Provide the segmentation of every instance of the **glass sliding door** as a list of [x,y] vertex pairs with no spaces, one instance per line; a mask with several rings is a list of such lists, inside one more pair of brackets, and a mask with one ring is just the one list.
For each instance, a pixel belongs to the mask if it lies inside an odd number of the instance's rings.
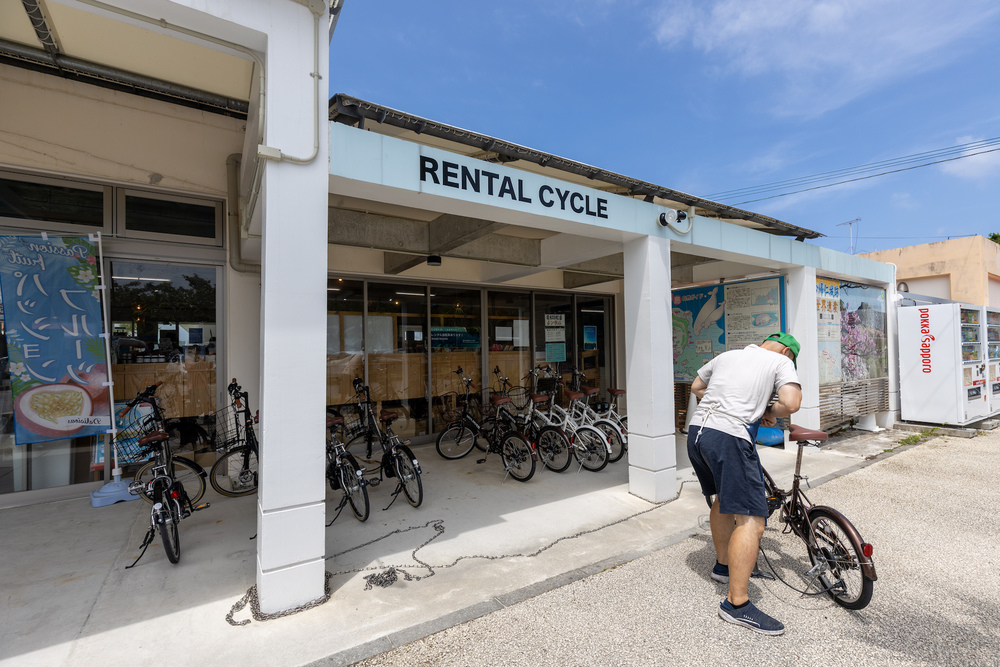
[[563,378],[563,389],[570,388],[573,379],[571,370],[576,364],[576,340],[574,324],[573,295],[564,294],[540,294],[536,293],[534,297],[534,317],[533,322],[535,339],[534,348],[534,364],[548,365],[552,370]]
[[500,391],[493,370],[499,368],[502,376],[509,378],[514,386],[526,384],[522,379],[533,366],[532,361],[530,336],[531,308],[531,294],[514,292],[510,293],[489,291],[487,298],[487,331],[489,350],[488,363],[490,388],[495,391]]
[[578,361],[576,365],[587,376],[587,384],[604,390],[608,388],[610,380],[610,341],[612,306],[612,297],[599,297],[577,296],[577,321],[579,332],[577,338]]
[[355,394],[352,383],[355,377],[364,378],[364,329],[363,325],[364,303],[364,286],[362,281],[334,279],[328,279],[327,304],[327,405],[343,416],[348,427],[348,437],[353,435],[360,423],[355,411]]
[[482,313],[481,301],[482,293],[480,289],[431,287],[430,293],[431,315],[431,383],[433,430],[439,432],[448,421],[447,413],[459,406],[458,402],[464,395],[464,386],[459,375],[454,372],[460,367],[464,374],[473,380],[473,396],[477,398],[482,385],[481,367],[482,359],[481,319]]
[[428,329],[427,295],[426,288],[403,284],[370,283],[368,287],[367,318],[365,329],[365,347],[368,357],[368,382],[373,400],[377,402],[379,408],[396,411],[399,417],[392,427],[401,437],[428,434]]

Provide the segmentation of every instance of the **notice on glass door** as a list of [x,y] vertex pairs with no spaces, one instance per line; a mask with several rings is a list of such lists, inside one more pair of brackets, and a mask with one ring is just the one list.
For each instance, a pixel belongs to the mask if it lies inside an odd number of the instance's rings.
[[770,279],[725,285],[725,333],[727,350],[741,349],[750,344],[760,344],[769,334],[781,331],[781,278]]

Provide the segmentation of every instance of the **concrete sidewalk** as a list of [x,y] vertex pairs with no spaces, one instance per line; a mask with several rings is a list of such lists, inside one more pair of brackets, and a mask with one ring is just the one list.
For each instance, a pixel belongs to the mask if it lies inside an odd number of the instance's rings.
[[[444,462],[430,446],[415,450],[424,470],[425,504],[416,510],[400,500],[383,512],[392,488],[387,484],[371,489],[372,515],[363,525],[346,510],[327,530],[332,596],[326,604],[294,616],[233,627],[224,618],[253,582],[255,551],[255,498],[225,499],[207,491],[212,507],[181,523],[182,560],[170,566],[157,540],[134,569],[123,569],[135,559],[148,522],[148,508],[139,501],[95,509],[84,499],[0,511],[3,623],[0,627],[0,665],[117,664],[135,660],[182,665],[227,662],[276,665],[349,664],[572,583],[587,587],[592,575],[644,557],[663,558],[664,548],[686,543],[707,559],[704,523],[708,512],[689,467],[678,470],[685,483],[677,500],[657,506],[628,494],[624,460],[597,474],[540,471],[527,484],[503,480],[498,460],[477,466],[473,458]],[[910,432],[887,432],[840,439],[807,455],[805,471],[815,483],[855,470]],[[789,482],[796,452],[760,447],[762,461],[782,485]],[[367,575],[384,573],[390,565],[407,574],[390,587],[365,590]],[[644,622],[638,610],[623,617],[618,641],[627,642],[631,625]],[[669,567],[703,580],[701,569],[692,569],[685,557]],[[329,493],[328,521],[340,495]],[[679,465],[687,464],[682,441],[678,444]],[[594,618],[608,618],[608,612],[594,606]],[[251,618],[246,609],[235,616],[238,621]],[[554,625],[564,630],[572,624],[563,619]],[[625,591],[608,591],[611,600]]]

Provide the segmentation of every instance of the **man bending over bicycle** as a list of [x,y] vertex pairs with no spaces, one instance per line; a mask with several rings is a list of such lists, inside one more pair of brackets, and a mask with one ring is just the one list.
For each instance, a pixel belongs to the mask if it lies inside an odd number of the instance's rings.
[[[776,333],[768,337],[762,344],[725,352],[703,366],[691,386],[691,391],[701,402],[692,417],[687,438],[688,454],[705,495],[716,495],[710,514],[710,527],[718,559],[710,577],[729,586],[728,597],[720,604],[719,615],[725,620],[767,635],[778,635],[784,632],[783,624],[756,608],[748,599],[748,584],[756,563],[759,542],[764,530],[768,513],[761,465],[754,445],[759,425],[773,426],[777,418],[789,416],[799,410],[801,399],[801,386],[796,371],[800,344],[788,333]],[[777,402],[767,405],[776,391]]]

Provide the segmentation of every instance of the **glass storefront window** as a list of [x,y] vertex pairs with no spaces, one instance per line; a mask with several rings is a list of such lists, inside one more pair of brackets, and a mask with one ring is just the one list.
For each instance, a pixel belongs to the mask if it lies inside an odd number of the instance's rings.
[[502,376],[508,378],[514,386],[528,383],[523,378],[533,366],[531,359],[530,328],[531,313],[530,306],[530,293],[506,293],[489,291],[487,299],[487,331],[489,350],[488,365],[492,390],[499,391],[500,387],[492,370],[499,368]]
[[365,331],[366,348],[368,355],[368,382],[373,400],[377,401],[379,409],[389,409],[397,412],[400,416],[393,426],[395,433],[404,436],[422,435],[428,432],[427,365],[428,332],[427,327],[427,296],[424,288],[403,284],[398,285],[371,283],[368,287],[368,313]]
[[610,379],[608,363],[609,351],[609,333],[611,329],[610,319],[612,302],[610,297],[577,297],[577,319],[579,331],[577,343],[578,357],[577,367],[586,375],[588,384],[603,389],[608,388]]
[[[536,294],[535,299],[533,324],[535,335],[535,365],[550,366],[554,372],[562,376],[564,390],[570,387],[573,379],[571,370],[576,364],[576,359],[573,302],[573,295]],[[562,402],[562,391],[557,398]]]
[[156,392],[168,421],[167,426],[176,440],[172,446],[196,456],[211,456],[210,434],[214,428],[214,413],[216,409],[216,357],[217,353],[216,268],[112,260],[110,305],[112,369],[115,403],[131,399],[147,386],[158,381],[164,382]]
[[887,350],[885,289],[870,286],[842,283],[840,287],[841,319],[840,331],[841,345],[841,369],[843,382],[888,377],[888,355]]
[[328,308],[327,317],[327,405],[345,418],[348,439],[358,433],[360,422],[355,409],[355,394],[352,382],[355,377],[364,378],[364,334],[363,319],[364,309],[363,282],[343,279],[329,279],[327,290]]
[[430,294],[431,312],[431,389],[433,412],[433,430],[439,430],[448,420],[447,414],[458,406],[458,402],[464,395],[464,386],[459,375],[454,372],[459,368],[473,381],[471,398],[477,398],[482,385],[481,368],[482,353],[481,332],[481,290],[475,289],[433,287]]

